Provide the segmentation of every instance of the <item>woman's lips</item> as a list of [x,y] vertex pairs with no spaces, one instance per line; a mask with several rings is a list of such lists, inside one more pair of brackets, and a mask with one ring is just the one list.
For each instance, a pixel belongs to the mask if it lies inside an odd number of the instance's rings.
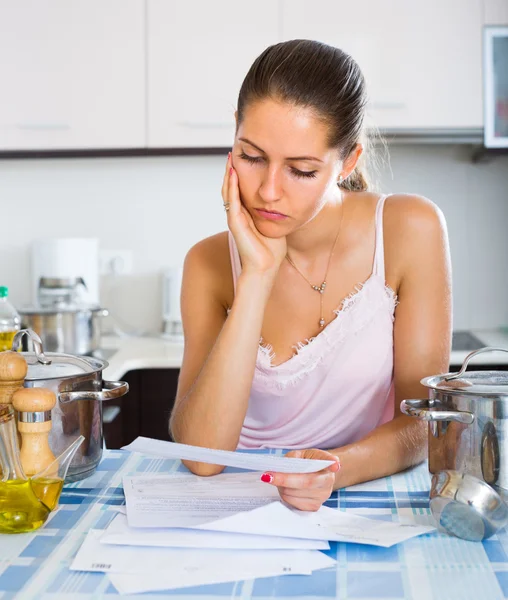
[[282,220],[287,218],[287,215],[271,211],[268,211],[260,209],[255,209],[258,214],[264,218],[268,219],[269,220]]

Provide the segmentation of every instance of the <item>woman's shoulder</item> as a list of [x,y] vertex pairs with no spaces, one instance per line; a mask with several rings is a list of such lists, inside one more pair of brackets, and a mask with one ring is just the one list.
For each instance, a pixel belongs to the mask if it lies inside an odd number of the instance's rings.
[[413,194],[393,194],[386,197],[383,224],[385,255],[386,277],[399,284],[405,275],[421,267],[423,263],[437,251],[448,246],[445,218],[442,212],[436,204],[424,196]]
[[195,277],[200,278],[203,283],[217,291],[217,293],[227,301],[233,294],[233,287],[230,256],[229,252],[228,231],[224,231],[201,240],[191,247],[186,256],[185,261],[184,270],[189,275]]
[[385,236],[396,238],[408,241],[416,237],[425,236],[438,231],[445,229],[445,220],[442,212],[437,205],[425,196],[414,194],[406,194],[399,193],[388,195],[385,202],[383,221]]

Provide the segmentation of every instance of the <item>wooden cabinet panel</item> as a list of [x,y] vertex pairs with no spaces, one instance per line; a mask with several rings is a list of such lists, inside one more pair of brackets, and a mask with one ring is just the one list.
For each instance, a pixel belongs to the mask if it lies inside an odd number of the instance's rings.
[[386,129],[434,129],[476,128],[482,126],[482,90],[481,57],[482,0],[427,0],[423,2],[357,0],[353,5],[343,0],[292,0],[284,2],[282,15],[283,39],[302,38],[316,39],[338,47],[350,53],[360,65],[367,81],[370,99],[368,125]]
[[107,402],[107,406],[120,406],[120,412],[111,423],[104,423],[104,433],[107,448],[119,448],[129,443],[139,436],[171,441],[169,433],[169,419],[176,395],[179,373],[179,369],[142,369],[128,372],[122,379],[128,382],[130,388],[128,394],[119,400]]
[[279,41],[279,13],[277,0],[258,0],[255,5],[230,0],[171,2],[164,0],[147,0],[148,64],[148,147],[227,147],[232,145],[234,133],[234,115],[239,89],[248,68],[257,55],[269,45]]
[[508,25],[508,0],[484,0],[484,23],[488,25]]
[[144,0],[22,0],[18,2],[0,0],[0,79],[3,83],[0,98],[0,150],[69,149],[138,147],[145,146],[145,75]]

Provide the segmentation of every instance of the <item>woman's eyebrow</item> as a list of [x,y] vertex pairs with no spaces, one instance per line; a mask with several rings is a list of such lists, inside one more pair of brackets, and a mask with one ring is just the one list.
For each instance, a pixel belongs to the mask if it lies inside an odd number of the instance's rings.
[[[309,156],[301,156],[299,157],[287,157],[286,160],[294,160],[292,161],[307,160],[314,161],[322,163],[323,161],[315,157]],[[242,138],[238,138],[239,140],[244,142],[252,146],[264,154],[265,154],[264,150],[263,150],[258,146],[246,138],[240,137]]]

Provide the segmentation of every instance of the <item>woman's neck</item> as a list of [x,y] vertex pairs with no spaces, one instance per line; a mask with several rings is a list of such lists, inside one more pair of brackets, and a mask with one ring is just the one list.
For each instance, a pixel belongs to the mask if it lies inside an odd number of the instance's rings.
[[293,233],[287,236],[287,243],[288,255],[296,261],[306,263],[311,266],[313,262],[320,261],[324,253],[328,257],[340,227],[342,229],[344,218],[344,195],[340,193],[337,197],[327,203],[313,219]]

